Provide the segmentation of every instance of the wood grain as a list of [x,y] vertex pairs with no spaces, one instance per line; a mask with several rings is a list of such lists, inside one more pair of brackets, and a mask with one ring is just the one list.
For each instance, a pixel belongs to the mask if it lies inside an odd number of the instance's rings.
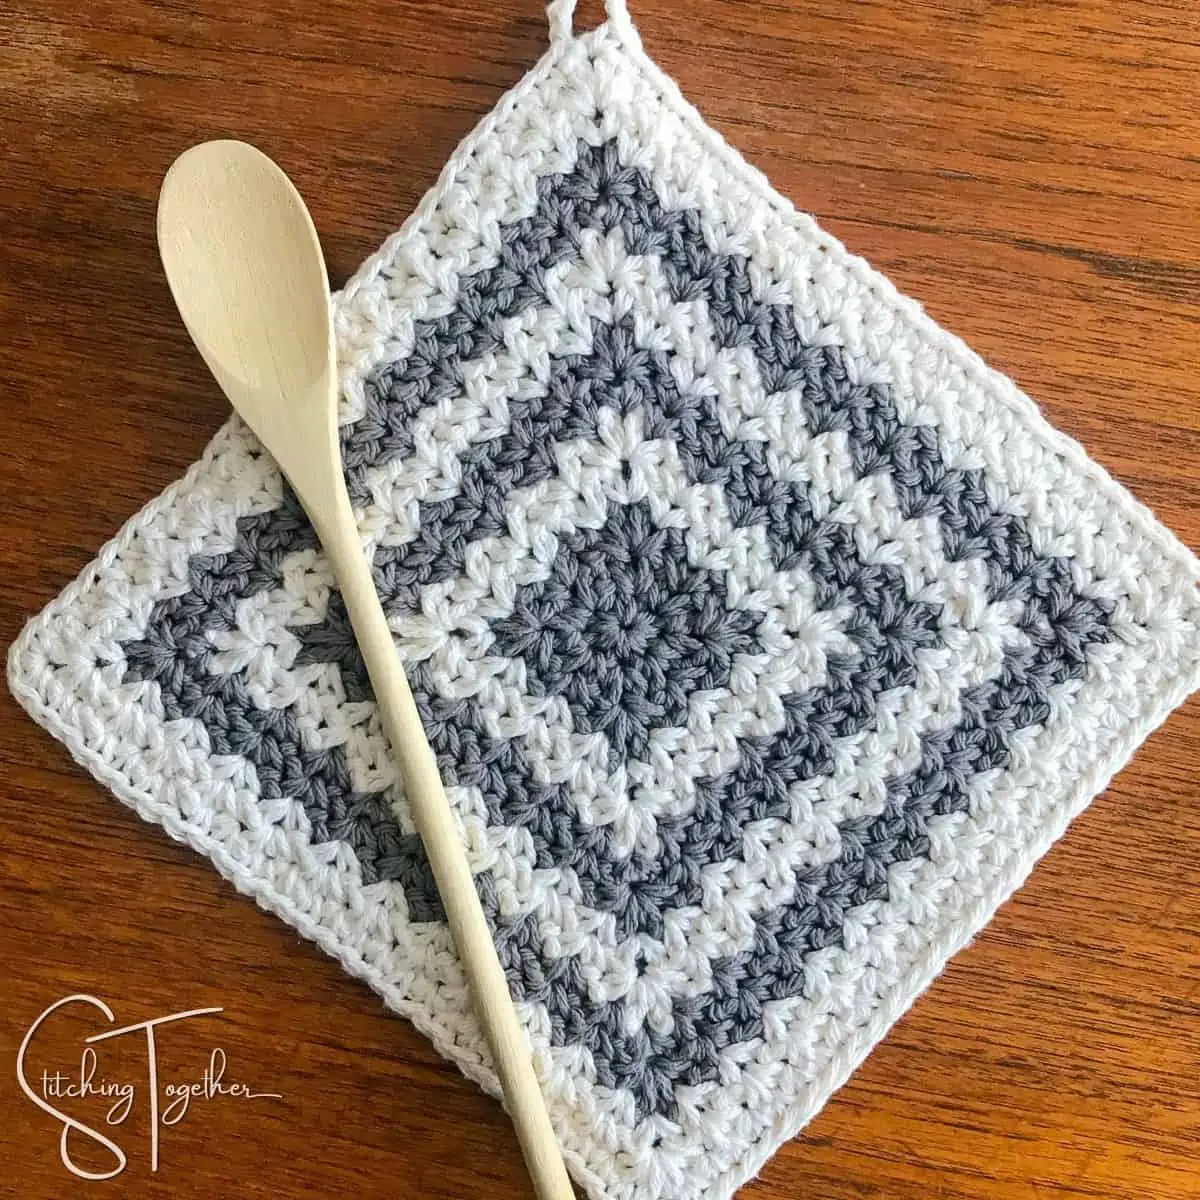
[[[1200,546],[1200,112],[1200,13],[1190,1],[814,0],[631,0],[646,45],[713,123],[784,191],[1019,382],[1193,547]],[[195,458],[227,411],[175,314],[154,250],[154,201],[165,167],[189,143],[220,135],[252,140],[285,166],[309,202],[337,283],[411,210],[458,141],[545,49],[545,25],[537,0],[445,0],[95,0],[87,6],[8,0],[0,17],[0,487],[0,638],[6,643],[123,522]],[[0,1156],[7,1165],[0,1191],[37,1200],[65,1195],[523,1197],[529,1188],[508,1119],[333,961],[234,892],[207,864],[119,806],[4,696],[0,701]],[[1200,1198],[1200,787],[1200,706],[1175,714],[810,1127],[779,1154],[745,1196],[973,1200],[1045,1197]],[[17,1089],[17,1044],[42,1008],[74,991],[106,998],[122,1023],[209,1005],[225,1011],[161,1033],[164,1078],[197,1078],[213,1045],[224,1048],[232,1077],[283,1098],[202,1102],[163,1134],[158,1174],[150,1174],[148,1120],[140,1105],[119,1134],[130,1164],[111,1184],[73,1181],[58,1161],[58,1127]],[[77,1064],[80,1037],[97,1027],[79,1009],[38,1038],[38,1064]],[[106,1073],[138,1079],[145,1050],[125,1038],[103,1054]],[[92,1099],[71,1110],[88,1120],[104,1109]]]

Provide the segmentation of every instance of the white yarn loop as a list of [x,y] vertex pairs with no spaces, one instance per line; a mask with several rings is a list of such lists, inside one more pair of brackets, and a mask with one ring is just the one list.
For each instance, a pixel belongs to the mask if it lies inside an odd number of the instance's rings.
[[[550,30],[551,43],[557,43],[573,37],[573,19],[577,0],[551,0],[547,7],[547,14]],[[605,8],[610,25],[628,30],[630,23],[625,0],[605,0]]]

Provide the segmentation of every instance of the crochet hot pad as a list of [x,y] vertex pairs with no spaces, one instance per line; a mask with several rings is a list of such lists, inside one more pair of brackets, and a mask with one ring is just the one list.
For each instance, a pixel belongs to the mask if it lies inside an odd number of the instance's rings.
[[[1015,388],[785,201],[708,127],[646,56],[621,3],[601,29],[575,36],[569,4],[554,4],[551,51],[462,144],[417,212],[336,298],[346,470],[381,595],[452,800],[570,1167],[594,1200],[724,1200],[812,1116],[1168,711],[1200,683],[1197,561]],[[206,855],[240,888],[337,956],[486,1088],[496,1085],[332,576],[294,499],[247,429],[231,420],[186,477],[147,507],[24,633],[10,655],[10,683],[23,704],[124,801]]]

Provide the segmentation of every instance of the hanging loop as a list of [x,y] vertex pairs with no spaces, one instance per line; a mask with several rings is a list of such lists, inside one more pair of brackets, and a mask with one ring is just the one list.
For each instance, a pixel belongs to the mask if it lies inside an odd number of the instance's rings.
[[573,16],[576,5],[576,0],[552,0],[547,6],[547,14],[551,42],[556,43],[572,37]]
[[[577,0],[552,0],[547,6],[547,14],[549,25],[551,42],[556,43],[573,37],[573,19]],[[605,0],[605,7],[609,23],[614,26],[627,26],[629,21],[625,0]]]

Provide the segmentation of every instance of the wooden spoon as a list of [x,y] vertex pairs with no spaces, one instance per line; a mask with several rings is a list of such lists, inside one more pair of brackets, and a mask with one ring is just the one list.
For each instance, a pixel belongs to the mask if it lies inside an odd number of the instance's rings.
[[157,228],[160,252],[172,293],[195,345],[232,404],[280,465],[308,514],[335,571],[431,865],[537,1194],[543,1200],[569,1200],[573,1195],[533,1066],[446,795],[379,601],[345,487],[338,439],[335,357],[326,271],[315,228],[300,196],[280,167],[256,149],[236,141],[214,141],[188,149],[169,169],[160,193]]

